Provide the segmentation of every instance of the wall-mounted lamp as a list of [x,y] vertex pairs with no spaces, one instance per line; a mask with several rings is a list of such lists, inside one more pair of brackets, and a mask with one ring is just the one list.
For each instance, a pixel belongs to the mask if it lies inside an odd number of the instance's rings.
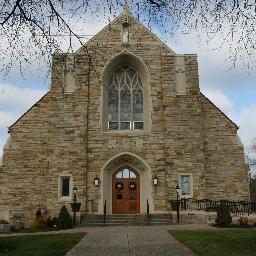
[[99,178],[96,174],[96,177],[94,179],[94,186],[97,187],[99,186],[99,182],[100,182]]
[[158,184],[158,179],[155,173],[155,176],[153,180],[153,183],[156,187]]

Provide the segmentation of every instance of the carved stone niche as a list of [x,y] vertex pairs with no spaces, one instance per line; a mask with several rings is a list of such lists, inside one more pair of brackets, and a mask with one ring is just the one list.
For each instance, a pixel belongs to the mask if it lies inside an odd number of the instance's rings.
[[185,67],[185,62],[184,55],[176,55],[175,58],[175,64],[176,82],[176,94],[179,95],[185,95],[186,93],[186,84]]
[[71,94],[76,90],[75,75],[75,66],[74,55],[67,55],[66,57],[66,61],[64,71],[64,93],[67,94]]

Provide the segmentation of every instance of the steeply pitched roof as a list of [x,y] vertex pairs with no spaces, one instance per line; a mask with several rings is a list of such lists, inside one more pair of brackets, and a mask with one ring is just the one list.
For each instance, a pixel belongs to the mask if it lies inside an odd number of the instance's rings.
[[147,27],[135,17],[129,12],[124,11],[123,13],[122,13],[118,16],[95,35],[90,39],[82,46],[75,52],[78,53],[82,51],[84,47],[86,47],[93,41],[97,40],[97,37],[103,33],[106,32],[107,29],[109,29],[113,23],[117,22],[118,20],[123,18],[123,17],[127,15],[132,19],[140,26],[143,28],[154,37],[156,41],[157,41],[168,49],[171,53],[175,55],[176,53],[159,38]]
[[239,127],[239,126],[230,119],[223,111],[219,108],[208,98],[202,93],[200,94],[215,108],[224,116],[227,120],[235,126],[238,131]]
[[24,113],[9,127],[8,126],[9,131],[15,124],[19,122],[19,120],[20,120],[30,111],[41,101],[51,92],[49,91],[43,96],[35,103]]

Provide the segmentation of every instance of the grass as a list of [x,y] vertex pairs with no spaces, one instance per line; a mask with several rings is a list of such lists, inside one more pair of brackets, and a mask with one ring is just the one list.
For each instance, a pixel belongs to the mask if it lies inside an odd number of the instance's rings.
[[85,233],[76,233],[72,234],[67,234],[35,235],[29,235],[13,237],[0,237],[0,256],[19,256],[23,255],[30,256],[62,256],[64,255],[81,240]]
[[187,230],[183,230],[169,231],[169,233],[184,244],[186,245],[199,255],[204,256],[249,256],[256,255],[256,230],[244,230],[223,230],[211,231]]

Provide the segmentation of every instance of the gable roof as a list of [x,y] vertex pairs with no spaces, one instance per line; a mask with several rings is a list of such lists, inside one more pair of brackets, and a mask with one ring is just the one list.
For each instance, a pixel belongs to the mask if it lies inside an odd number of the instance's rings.
[[41,101],[51,92],[49,91],[44,95],[36,102],[24,113],[10,126],[8,127],[9,131],[10,131],[12,127],[16,124],[29,112]]
[[[109,23],[101,30],[97,33],[91,38],[86,42],[85,43],[84,45],[79,48],[76,52],[77,53],[81,52],[84,47],[86,48],[86,47],[100,35],[106,31],[111,25],[112,24],[116,22],[120,19],[124,17],[124,15],[126,15],[125,11],[122,13]],[[154,37],[156,41],[157,41],[169,50],[172,54],[176,55],[176,53],[159,38],[147,27],[129,12],[128,13],[129,17],[133,19],[136,23],[144,29]]]
[[223,111],[219,108],[208,98],[201,92],[199,93],[214,107],[224,116],[227,120],[235,126],[238,131],[239,127],[239,126],[230,119]]

